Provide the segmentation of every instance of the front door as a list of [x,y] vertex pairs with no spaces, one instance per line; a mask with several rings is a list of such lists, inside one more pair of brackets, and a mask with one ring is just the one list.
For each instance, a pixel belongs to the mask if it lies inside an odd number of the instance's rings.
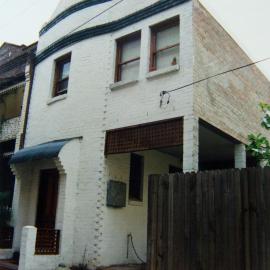
[[38,201],[36,221],[36,227],[42,229],[55,229],[56,214],[57,208],[58,194],[59,178],[59,174],[57,169],[52,169],[48,170],[42,170],[40,173]]

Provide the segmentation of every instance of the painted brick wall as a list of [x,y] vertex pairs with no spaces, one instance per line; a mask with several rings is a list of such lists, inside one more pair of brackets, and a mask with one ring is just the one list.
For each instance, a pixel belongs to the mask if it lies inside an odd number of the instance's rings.
[[[61,263],[65,263],[71,265],[73,261],[72,255],[74,250],[74,228],[77,194],[78,174],[80,151],[80,139],[74,139],[65,145],[62,149],[57,159],[53,160],[45,160],[27,164],[16,166],[15,172],[17,177],[17,183],[14,195],[18,198],[17,203],[13,202],[15,213],[20,213],[15,215],[15,235],[13,247],[16,251],[20,245],[21,235],[24,242],[21,248],[21,258],[24,263],[20,266],[20,270],[48,269],[53,270]],[[31,245],[31,243],[24,243],[28,241],[22,234],[22,230],[24,226],[35,226],[40,170],[52,168],[57,168],[60,174],[59,185],[59,190],[56,221],[56,229],[61,230],[60,239],[60,254],[55,256],[34,256],[34,250],[27,250],[27,245]]]
[[[100,13],[112,6],[120,0],[112,0],[114,1],[107,2],[84,9],[73,14],[64,20],[60,22],[48,31],[39,41],[38,48],[38,52],[65,35],[67,35],[79,26],[83,24],[84,25],[75,31],[80,30],[94,26],[99,25],[113,21],[133,13],[141,9],[159,1],[157,0],[152,0],[142,1],[134,0],[124,1],[115,7],[107,11],[101,16],[91,19]],[[54,14],[54,17],[61,12],[73,2],[74,3],[79,1],[60,1],[59,5]]]
[[[193,52],[192,37],[192,6],[190,2],[144,20],[118,32],[87,40],[67,48],[47,59],[36,67],[26,140],[26,147],[53,140],[73,137],[82,136],[81,149],[79,160],[78,182],[76,186],[76,190],[74,225],[74,238],[73,263],[81,262],[85,253],[91,264],[110,264],[116,262],[115,258],[121,258],[127,247],[119,247],[119,253],[108,256],[108,251],[102,244],[104,239],[107,244],[109,239],[103,234],[104,222],[108,222],[108,213],[105,204],[107,180],[106,170],[107,166],[104,154],[105,133],[107,129],[164,119],[171,117],[178,117],[188,114],[192,114],[192,87],[177,94],[168,106],[159,107],[160,101],[160,91],[175,87],[182,83],[188,83],[192,78],[192,56]],[[180,70],[166,75],[150,79],[146,79],[149,57],[149,41],[150,35],[149,26],[172,17],[178,14],[181,16],[181,35]],[[111,91],[108,86],[113,82],[115,51],[115,38],[142,29],[142,41],[141,62],[139,82],[132,87]],[[67,97],[60,101],[52,103],[51,96],[54,66],[54,59],[70,51],[72,55],[69,86]],[[56,29],[57,34],[50,31],[41,37],[39,45],[42,49],[47,42],[51,42],[50,34],[54,38],[76,24],[68,18],[63,21],[62,28]],[[120,12],[116,9],[111,17],[123,16],[134,11],[135,5],[130,8],[126,5]],[[154,1],[141,1],[135,8],[144,7]],[[116,236],[121,243],[124,235],[120,231]],[[117,229],[117,224],[105,224],[113,229]],[[145,240],[138,248],[145,250]],[[80,11],[76,16],[80,18]],[[142,230],[147,230],[144,225]]]
[[101,240],[101,261],[103,265],[133,263],[140,263],[136,257],[130,245],[129,258],[126,258],[127,250],[127,234],[132,233],[136,249],[142,259],[146,261],[147,231],[148,189],[148,176],[152,174],[161,174],[169,172],[169,165],[173,165],[177,167],[181,168],[181,163],[182,157],[177,158],[154,150],[136,153],[144,157],[144,174],[143,197],[143,202],[133,202],[128,199],[129,182],[130,164],[130,154],[124,154],[108,156],[106,162],[107,168],[106,172],[108,180],[115,180],[123,182],[127,184],[127,207],[120,209],[115,209],[106,207],[104,210],[104,219],[102,232],[103,236]]
[[[267,101],[268,81],[254,68],[242,72],[235,72],[228,77],[206,82],[196,86],[194,92],[191,87],[172,93],[170,103],[160,107],[160,91],[169,90],[214,73],[249,62],[248,58],[234,42],[201,6],[195,5],[194,16],[191,1],[182,5],[154,16],[114,33],[86,40],[56,53],[37,66],[35,74],[26,141],[26,146],[59,139],[82,136],[80,155],[77,158],[78,166],[71,169],[71,175],[78,169],[78,182],[73,186],[75,194],[72,200],[73,213],[67,213],[68,226],[73,226],[73,232],[65,236],[72,242],[73,252],[67,251],[68,255],[74,254],[71,261],[80,263],[85,253],[90,263],[95,265],[131,262],[135,261],[133,254],[130,260],[126,260],[126,234],[132,231],[140,253],[145,259],[146,235],[146,193],[143,206],[132,206],[119,210],[108,209],[105,205],[107,181],[111,178],[123,181],[128,181],[129,155],[104,157],[105,130],[170,118],[183,116],[187,119],[193,119],[193,111],[200,117],[242,141],[251,130],[258,130],[259,111],[256,104],[262,99]],[[180,70],[168,74],[148,79],[150,26],[179,14],[181,23],[180,32]],[[138,30],[142,30],[141,59],[139,79],[134,85],[111,91],[109,86],[113,82],[115,54],[115,39]],[[54,59],[68,52],[72,52],[69,88],[67,98],[52,103],[51,96],[54,67]],[[108,3],[81,11],[64,20],[40,38],[39,51],[67,33],[83,21],[107,7]],[[125,2],[118,8],[84,26],[96,25],[119,18],[156,1],[140,1],[130,0],[129,5]],[[164,172],[167,168],[159,168],[161,159],[166,160],[159,153],[146,153],[148,162],[145,178],[145,190],[147,190],[147,173]],[[134,211],[141,217],[143,225],[133,218]],[[197,133],[189,136],[197,143]],[[196,152],[198,147],[193,147],[192,154]],[[197,130],[195,123],[191,130]],[[193,105],[193,98],[197,101]]]

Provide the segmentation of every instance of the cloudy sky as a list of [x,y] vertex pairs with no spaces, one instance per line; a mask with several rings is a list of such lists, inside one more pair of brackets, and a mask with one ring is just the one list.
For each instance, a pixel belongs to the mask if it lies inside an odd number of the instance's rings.
[[[270,23],[270,18],[269,14],[270,6],[270,0],[200,0],[204,5],[215,17],[249,55],[255,61],[270,56],[270,35],[269,31]],[[38,39],[38,31],[46,21],[48,21],[58,2],[57,0],[0,0],[0,42],[6,41],[21,44],[30,44]],[[270,61],[260,64],[260,68],[270,77]]]
[[23,44],[29,45],[38,39],[38,34],[39,30],[46,21],[48,21],[58,2],[58,0],[0,0],[0,42],[7,41],[12,43]]

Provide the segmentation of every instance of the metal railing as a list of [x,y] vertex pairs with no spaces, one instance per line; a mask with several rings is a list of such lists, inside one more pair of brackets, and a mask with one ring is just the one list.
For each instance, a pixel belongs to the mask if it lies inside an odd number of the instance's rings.
[[55,255],[59,254],[60,231],[61,230],[47,229],[38,229],[37,232],[36,240],[35,253],[37,255]]

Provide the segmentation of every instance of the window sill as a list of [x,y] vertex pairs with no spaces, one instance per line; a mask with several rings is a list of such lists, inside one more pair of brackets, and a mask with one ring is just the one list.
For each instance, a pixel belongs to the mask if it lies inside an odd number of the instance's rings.
[[180,67],[179,65],[175,65],[173,66],[172,66],[158,70],[150,72],[145,76],[147,77],[145,78],[150,79],[164,75],[174,72],[179,71]]
[[67,94],[65,94],[51,98],[47,101],[47,105],[50,105],[61,100],[63,100],[67,98]]
[[129,200],[128,204],[132,206],[143,206],[143,201]]
[[130,81],[122,81],[111,84],[110,87],[111,90],[115,90],[123,88],[134,85],[139,82],[137,81],[139,80],[132,80]]

